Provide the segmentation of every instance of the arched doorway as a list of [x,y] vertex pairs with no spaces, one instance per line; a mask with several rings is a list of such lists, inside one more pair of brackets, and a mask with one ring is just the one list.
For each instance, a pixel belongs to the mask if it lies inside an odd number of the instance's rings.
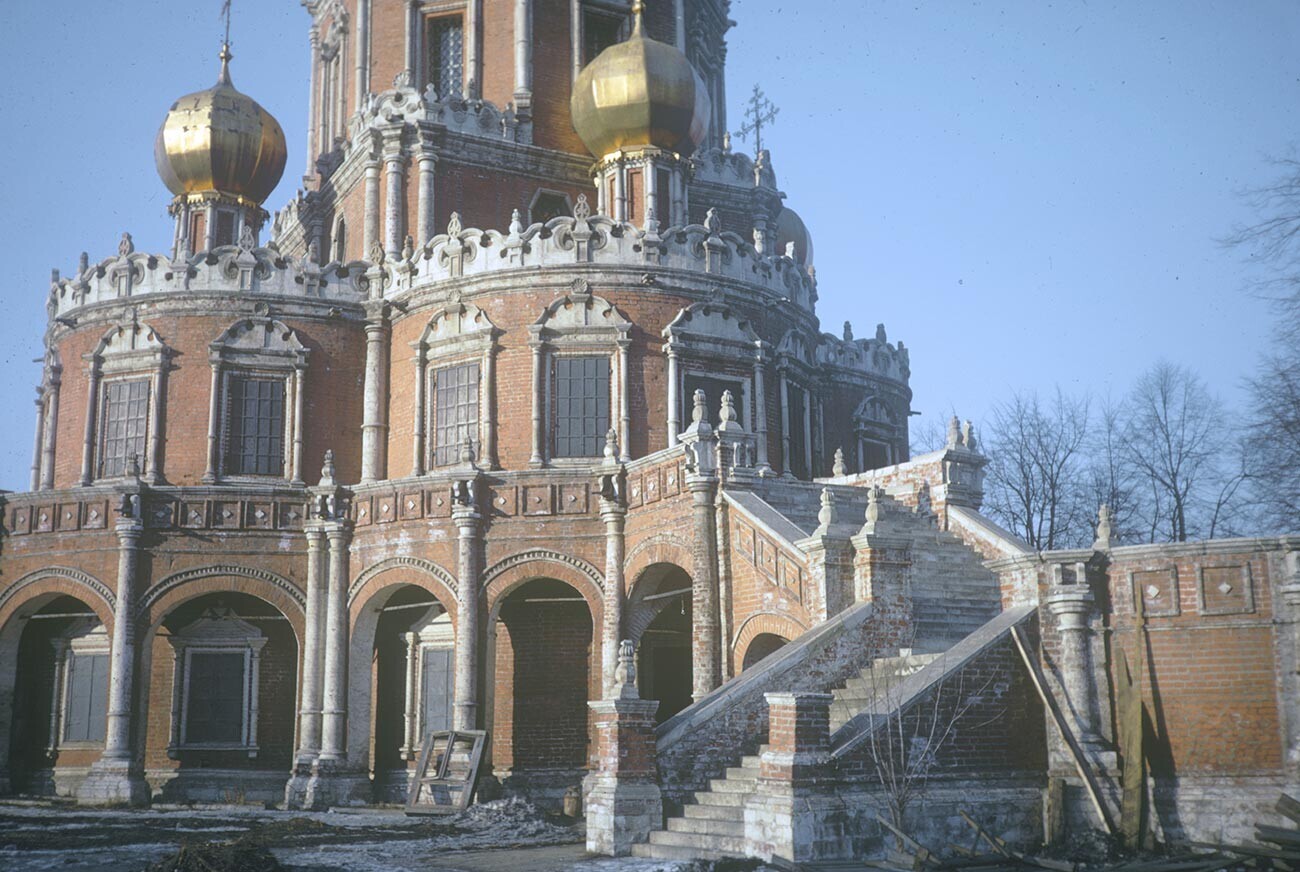
[[742,670],[747,670],[762,660],[788,644],[789,640],[774,633],[760,633],[752,639],[744,655]]
[[638,689],[642,698],[659,700],[656,718],[661,723],[692,703],[692,611],[691,578],[683,569],[672,563],[656,563],[647,567],[636,580],[628,609],[628,633],[638,645]]
[[84,599],[69,595],[47,594],[33,598],[12,616],[0,633],[0,668],[9,705],[4,705],[8,739],[5,750],[10,790],[15,793],[72,796],[89,768],[101,755],[105,739],[109,674],[109,633],[101,618]]
[[566,788],[578,782],[586,768],[589,746],[589,700],[600,697],[592,662],[595,655],[592,612],[584,595],[569,583],[553,578],[535,578],[519,584],[497,600],[492,609],[488,635],[490,710],[493,767],[507,789],[525,791],[535,800],[558,805]]
[[164,800],[215,802],[279,801],[283,796],[285,774],[291,767],[294,748],[299,652],[298,632],[288,616],[268,601],[250,593],[227,590],[154,605],[156,616],[141,644],[141,686],[146,702],[142,723],[145,774]]

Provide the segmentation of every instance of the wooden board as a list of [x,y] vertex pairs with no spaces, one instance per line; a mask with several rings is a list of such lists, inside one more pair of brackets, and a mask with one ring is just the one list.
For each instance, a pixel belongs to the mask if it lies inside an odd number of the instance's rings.
[[467,808],[472,801],[488,736],[486,731],[454,731],[431,731],[426,734],[408,794],[406,809],[407,815],[436,815],[457,813]]

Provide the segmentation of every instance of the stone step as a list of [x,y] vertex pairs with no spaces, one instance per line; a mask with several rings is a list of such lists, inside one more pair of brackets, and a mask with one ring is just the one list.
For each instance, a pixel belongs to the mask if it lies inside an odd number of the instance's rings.
[[696,791],[694,795],[696,803],[701,806],[728,807],[742,808],[749,793],[732,792]]
[[718,779],[710,779],[709,784],[711,792],[746,794],[754,792],[757,786],[757,772],[753,777],[733,777]]
[[752,766],[729,767],[725,770],[724,779],[733,779],[754,780],[759,777],[759,765],[755,764]]
[[632,857],[665,860],[682,860],[686,861],[698,859],[709,860],[720,860],[732,855],[719,851],[700,848],[683,847],[646,843],[639,843],[632,846]]
[[714,851],[732,854],[742,854],[744,849],[744,836],[709,835],[697,833],[662,830],[653,832],[649,836],[650,844],[656,846],[667,846]]
[[725,836],[744,837],[744,823],[743,818],[738,821],[701,818],[692,818],[680,817],[668,820],[667,829],[671,832],[696,834],[712,836]]
[[683,816],[687,818],[720,821],[743,821],[744,815],[743,805],[727,805],[691,804],[683,807]]

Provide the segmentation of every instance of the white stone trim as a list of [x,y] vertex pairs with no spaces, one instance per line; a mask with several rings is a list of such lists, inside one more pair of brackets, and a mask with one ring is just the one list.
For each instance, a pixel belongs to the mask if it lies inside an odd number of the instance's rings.
[[473,304],[453,300],[430,319],[419,340],[411,343],[416,380],[413,429],[413,475],[418,476],[434,468],[434,430],[430,394],[434,387],[433,374],[435,370],[464,363],[479,362],[479,459],[490,469],[499,468],[496,447],[495,360],[502,331],[494,325],[485,312]]
[[[228,613],[220,616],[210,612],[167,638],[173,648],[173,695],[169,755],[188,750],[234,750],[246,752],[251,759],[258,754],[257,734],[260,688],[260,654],[268,639],[255,626]],[[241,741],[212,743],[190,742],[186,733],[191,686],[191,662],[194,653],[244,654]]]
[[97,471],[102,461],[102,411],[104,407],[104,393],[110,381],[147,379],[149,383],[148,417],[146,425],[145,451],[141,461],[141,468],[147,483],[161,482],[160,460],[166,373],[172,351],[152,328],[132,317],[131,321],[121,322],[104,334],[94,351],[82,357],[86,364],[87,404],[80,485],[86,487],[98,478]]

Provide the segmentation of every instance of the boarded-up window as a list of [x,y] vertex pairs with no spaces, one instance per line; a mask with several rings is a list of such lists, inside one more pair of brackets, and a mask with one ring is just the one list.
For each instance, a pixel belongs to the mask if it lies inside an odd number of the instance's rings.
[[428,84],[432,84],[439,98],[459,100],[463,98],[463,66],[464,44],[462,19],[458,16],[440,16],[427,19],[426,30],[426,73]]
[[225,470],[230,475],[270,475],[279,476],[284,474],[285,395],[286,385],[284,379],[232,376],[228,381],[229,422]]
[[453,695],[452,650],[443,648],[425,648],[423,652],[421,694],[424,732],[451,730]]
[[476,456],[479,449],[479,364],[474,362],[437,369],[433,380],[434,438],[434,466],[442,466],[457,463],[461,446],[468,440],[473,446]]
[[607,356],[575,357],[562,356],[556,359],[554,374],[555,391],[554,424],[554,447],[556,457],[595,457],[601,454],[610,422],[610,360]]
[[103,391],[103,410],[100,440],[100,459],[99,478],[111,478],[125,475],[133,455],[143,462],[148,417],[149,383],[146,379],[107,382]]
[[185,735],[185,744],[240,744],[244,741],[245,667],[245,653],[206,652],[195,651],[190,653],[188,666]]
[[109,675],[109,656],[105,654],[82,654],[72,653],[70,659],[66,709],[63,740],[67,742],[103,742],[105,738],[107,702]]

